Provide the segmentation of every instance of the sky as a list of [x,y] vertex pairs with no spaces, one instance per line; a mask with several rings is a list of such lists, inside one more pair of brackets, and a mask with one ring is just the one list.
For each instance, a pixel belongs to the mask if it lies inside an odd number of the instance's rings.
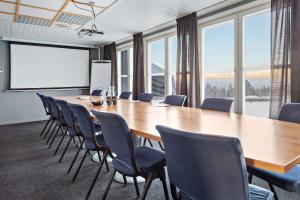
[[[203,47],[198,49],[202,52],[204,72],[232,72],[234,65],[234,20],[228,21],[202,29],[203,41]],[[270,24],[271,20],[269,11],[257,14],[244,17],[244,66],[246,70],[268,69],[270,66]],[[164,68],[165,45],[163,39],[150,44],[151,62]],[[171,58],[170,60],[171,64],[171,68],[175,69],[176,63],[176,37],[172,37],[170,44],[169,42]]]

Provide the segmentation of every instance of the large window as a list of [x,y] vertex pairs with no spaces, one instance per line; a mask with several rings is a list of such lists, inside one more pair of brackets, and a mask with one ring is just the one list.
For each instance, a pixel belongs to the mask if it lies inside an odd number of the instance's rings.
[[176,93],[176,82],[177,48],[177,39],[176,35],[172,34],[167,34],[158,38],[151,39],[146,42],[147,46],[147,63],[148,91],[154,94],[156,99],[163,99],[167,95]]
[[271,20],[270,15],[269,5],[263,5],[265,6],[248,9],[244,12],[238,12],[225,18],[217,18],[203,22],[199,27],[201,48],[200,49],[202,72],[202,98],[211,97],[220,97],[233,99],[234,103],[231,110],[233,112],[263,117],[269,117],[270,85],[271,35],[270,25]]
[[245,101],[244,112],[248,114],[257,116],[268,117],[269,113],[270,89],[270,55],[271,45],[270,43],[271,39],[270,28],[271,26],[270,11],[262,11],[243,16],[244,31],[243,35],[244,39],[244,59],[243,57],[245,72]]
[[151,89],[152,95],[153,93],[156,98],[160,98],[164,97],[165,93],[165,43],[164,39],[148,43],[148,73],[150,76],[148,80],[149,80],[149,85]]
[[126,48],[119,51],[118,52],[118,60],[117,65],[118,63],[118,76],[119,94],[124,91],[131,91],[132,79],[132,48]]
[[202,28],[202,63],[203,71],[203,90],[205,98],[210,97],[234,98],[234,69],[235,63],[234,40],[234,20],[230,20],[212,25]]

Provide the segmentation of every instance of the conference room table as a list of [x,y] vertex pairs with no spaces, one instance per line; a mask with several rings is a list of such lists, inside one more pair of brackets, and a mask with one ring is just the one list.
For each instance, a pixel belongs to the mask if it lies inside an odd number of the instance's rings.
[[156,125],[162,125],[186,131],[204,134],[236,137],[240,139],[243,149],[247,165],[253,166],[280,173],[285,173],[300,163],[300,124],[258,117],[249,116],[241,114],[227,113],[215,111],[184,107],[171,106],[124,100],[118,100],[116,105],[110,105],[94,106],[91,102],[88,96],[64,96],[55,98],[64,100],[70,103],[84,105],[89,111],[94,110],[99,111],[116,113],[122,116],[127,122],[129,127],[135,135],[145,137],[157,141],[161,141],[161,137],[156,129]]

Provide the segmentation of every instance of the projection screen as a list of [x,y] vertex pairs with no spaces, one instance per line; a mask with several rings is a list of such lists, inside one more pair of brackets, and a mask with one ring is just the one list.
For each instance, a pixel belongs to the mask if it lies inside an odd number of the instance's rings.
[[10,75],[10,89],[29,89],[52,88],[74,88],[89,87],[89,50],[87,49],[64,48],[48,46],[40,46],[17,44],[10,44],[10,60],[11,64]]

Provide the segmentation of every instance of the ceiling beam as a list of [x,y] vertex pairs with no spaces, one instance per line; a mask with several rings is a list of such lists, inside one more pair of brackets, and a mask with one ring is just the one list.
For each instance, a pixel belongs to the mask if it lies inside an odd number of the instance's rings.
[[21,6],[27,7],[34,8],[38,9],[43,10],[54,12],[58,12],[58,10],[48,8],[32,5],[28,4],[20,3]]
[[6,12],[4,11],[0,11],[0,14],[13,15],[15,15],[15,13]]
[[60,15],[66,8],[71,1],[72,0],[65,0],[64,4],[63,4],[54,17],[49,24],[49,27],[52,26],[53,23],[57,20]]
[[17,21],[19,17],[19,13],[20,3],[21,0],[17,0],[16,3],[16,8],[14,9],[16,9],[15,13],[14,22],[18,22]]

